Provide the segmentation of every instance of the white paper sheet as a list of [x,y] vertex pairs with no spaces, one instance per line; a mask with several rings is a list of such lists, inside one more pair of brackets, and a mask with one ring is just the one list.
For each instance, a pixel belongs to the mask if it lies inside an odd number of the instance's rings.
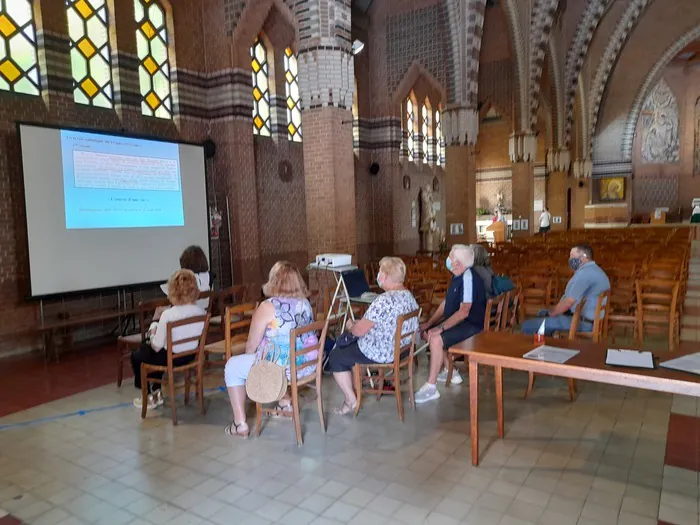
[[659,366],[667,368],[691,373],[700,375],[700,353],[694,353],[667,361],[663,362]]
[[642,352],[634,350],[618,349],[607,349],[606,365],[652,369],[654,368],[653,355],[651,352]]
[[579,351],[549,346],[547,345],[543,345],[530,351],[523,355],[524,358],[562,364],[566,362],[579,353]]

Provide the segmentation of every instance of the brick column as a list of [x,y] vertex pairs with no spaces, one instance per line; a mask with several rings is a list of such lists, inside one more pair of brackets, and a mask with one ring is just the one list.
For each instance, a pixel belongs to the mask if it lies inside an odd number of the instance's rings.
[[514,237],[529,235],[536,230],[534,222],[534,173],[533,164],[530,162],[521,161],[512,164],[512,214],[513,220],[520,219],[529,219],[529,231],[512,231]]
[[553,231],[562,230],[566,230],[567,226],[566,222],[567,214],[567,196],[569,184],[568,179],[568,173],[564,171],[552,171],[549,174],[546,184],[546,202],[552,217],[561,217],[563,221],[559,224],[552,223],[551,227]]
[[[445,196],[446,238],[448,245],[459,243],[474,243],[476,239],[476,159],[474,145],[477,139],[478,131],[478,113],[476,109],[463,107],[454,107],[445,112],[443,117],[446,142],[445,183]],[[450,235],[450,224],[463,224],[464,231],[463,235]]]

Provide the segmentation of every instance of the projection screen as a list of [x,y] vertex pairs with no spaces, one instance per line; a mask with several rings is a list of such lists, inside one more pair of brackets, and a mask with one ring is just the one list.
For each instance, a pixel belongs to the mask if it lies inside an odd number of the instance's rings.
[[179,265],[179,255],[186,246],[197,243],[209,254],[209,239],[204,154],[201,146],[96,132],[18,124],[21,145],[30,265],[31,295],[35,297],[79,291],[129,286],[166,280]]

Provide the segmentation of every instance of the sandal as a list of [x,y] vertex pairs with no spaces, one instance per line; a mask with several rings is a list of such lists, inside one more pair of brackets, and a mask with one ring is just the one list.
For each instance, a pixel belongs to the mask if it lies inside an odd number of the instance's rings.
[[[225,427],[225,432],[227,435],[236,436],[244,438],[248,438],[250,430],[246,421],[236,424],[234,420],[233,422]],[[241,431],[238,429],[244,427]]]
[[357,405],[357,400],[352,406],[345,402],[339,407],[334,409],[334,413],[337,415],[347,415],[351,413],[354,413],[354,411]]
[[293,415],[292,405],[291,401],[286,405],[282,405],[278,402],[275,408],[275,412],[271,415],[276,418],[287,417],[292,417]]

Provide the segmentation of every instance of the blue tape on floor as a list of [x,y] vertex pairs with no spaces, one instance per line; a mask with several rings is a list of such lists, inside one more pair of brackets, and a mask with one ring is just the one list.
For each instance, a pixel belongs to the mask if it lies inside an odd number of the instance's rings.
[[[68,413],[54,416],[50,416],[22,422],[0,425],[0,432],[16,428],[18,428],[65,419],[78,416],[84,416],[93,413],[129,407],[133,407],[133,403],[121,403],[119,404],[94,408],[92,409],[80,410]],[[226,392],[226,387],[218,386],[220,387],[211,388],[204,390],[205,394],[215,392]],[[180,394],[176,397],[180,398],[184,396],[184,394]]]

